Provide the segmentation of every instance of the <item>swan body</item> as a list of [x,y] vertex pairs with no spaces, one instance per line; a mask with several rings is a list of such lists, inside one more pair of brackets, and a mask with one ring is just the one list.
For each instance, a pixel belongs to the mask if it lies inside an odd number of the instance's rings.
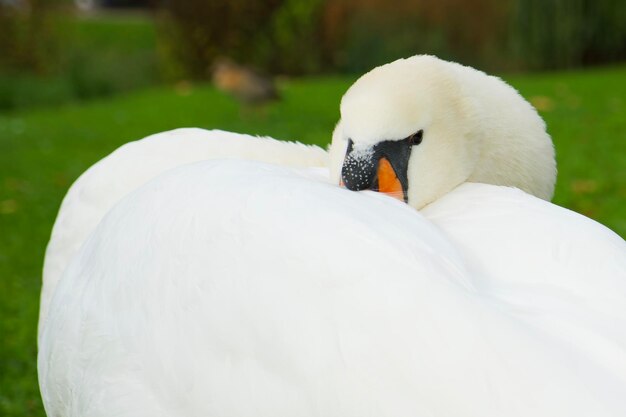
[[50,300],[63,271],[71,259],[104,215],[124,196],[160,173],[180,165],[208,159],[233,158],[255,160],[287,166],[327,166],[327,152],[318,147],[289,142],[278,141],[272,138],[252,136],[217,130],[206,130],[194,128],[185,128],[155,134],[138,141],[127,143],[86,171],[72,186],[65,197],[55,223],[45,257],[40,308],[40,325],[44,322]]
[[[42,396],[48,417],[110,416],[420,416],[626,416],[626,242],[604,226],[549,202],[555,174],[553,146],[541,120],[517,93],[498,80],[427,56],[393,63],[358,80],[341,102],[342,118],[334,132],[330,155],[318,148],[214,131],[186,130],[154,136],[123,147],[87,171],[71,189],[62,206],[46,255],[40,324],[38,368]],[[478,86],[487,86],[509,101],[498,124],[487,113],[495,104]],[[408,68],[417,74],[400,95],[392,83]],[[394,189],[408,204],[369,189]],[[336,185],[364,189],[359,194]],[[371,105],[372,114],[358,121]]]
[[[170,170],[129,194],[110,210],[69,265],[55,293],[41,341],[40,370],[42,393],[49,416],[183,416],[206,415],[241,416],[381,416],[622,415],[626,410],[626,313],[625,242],[597,223],[516,190],[480,184],[465,184],[419,214],[406,205],[375,192],[352,193],[330,184],[320,173],[233,160],[200,162]],[[543,244],[534,251],[529,243],[543,236]]]

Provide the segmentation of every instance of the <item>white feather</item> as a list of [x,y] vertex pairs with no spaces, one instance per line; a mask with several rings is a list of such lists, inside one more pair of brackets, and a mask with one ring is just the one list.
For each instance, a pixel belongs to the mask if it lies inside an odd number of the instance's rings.
[[551,200],[556,178],[556,167],[552,142],[545,129],[545,124],[533,107],[512,88],[500,79],[471,68],[426,55],[420,55],[405,59],[401,59],[374,69],[360,78],[343,97],[341,104],[341,120],[336,127],[330,152],[331,180],[338,184],[348,139],[352,139],[355,146],[370,145],[383,140],[400,140],[423,129],[423,142],[412,150],[408,173],[411,178],[408,190],[408,203],[418,209],[436,200],[464,182],[477,182],[516,187],[546,200]]
[[[469,68],[427,57],[417,57],[372,71],[353,86],[342,101],[342,119],[335,130],[330,157],[331,180],[324,168],[328,155],[320,149],[216,131],[186,130],[163,133],[123,147],[87,171],[70,190],[60,211],[46,255],[40,324],[38,368],[42,396],[48,417],[222,416],[226,417],[509,416],[625,416],[626,410],[626,242],[600,224],[512,187],[516,186],[545,199],[552,193],[555,172],[552,145],[539,116],[516,92],[499,80]],[[373,141],[399,139],[425,128],[421,150],[412,153],[409,170],[409,203],[422,211],[377,192],[350,192],[336,185],[348,137],[365,150]]]
[[169,171],[128,195],[109,212],[69,266],[55,294],[43,334],[39,361],[42,393],[49,416],[307,416],[427,416],[444,415],[489,416],[516,415],[619,416],[626,412],[625,321],[626,289],[624,242],[596,223],[515,190],[468,183],[421,213],[398,201],[373,192],[353,193],[288,168],[241,161],[201,162]]
[[45,257],[39,323],[45,322],[49,303],[60,276],[72,257],[101,219],[119,199],[162,172],[180,165],[203,160],[219,158],[232,158],[256,160],[288,166],[327,166],[327,153],[318,147],[223,131],[188,128],[158,133],[138,141],[127,143],[86,171],[72,186],[64,199],[54,226]]

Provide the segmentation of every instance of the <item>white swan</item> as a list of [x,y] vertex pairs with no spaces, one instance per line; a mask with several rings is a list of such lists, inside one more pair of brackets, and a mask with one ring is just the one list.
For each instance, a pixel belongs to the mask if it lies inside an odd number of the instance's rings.
[[[153,149],[158,136],[121,149],[86,173],[66,196],[47,254],[42,302],[50,301],[40,321],[39,377],[48,416],[562,416],[623,416],[626,410],[626,243],[612,232],[593,221],[508,186],[515,186],[547,200],[551,196],[555,173],[552,146],[537,113],[503,82],[473,70],[425,56],[391,63],[361,78],[342,101],[342,118],[332,138],[330,183],[320,170],[296,168],[324,164],[325,154],[317,149],[241,138],[241,149],[225,155],[256,159],[289,164],[293,167],[230,159],[181,164],[210,158],[215,149],[179,157],[186,134],[210,138],[215,132],[180,131]],[[124,178],[126,168],[138,169],[143,146],[154,150],[155,164],[127,186],[108,185]],[[334,185],[340,181],[352,189],[380,189],[423,209],[419,212],[401,202],[375,192],[352,193]],[[270,159],[284,147],[291,157]],[[80,195],[95,195],[101,202],[87,203]],[[81,214],[91,204],[92,214]]]

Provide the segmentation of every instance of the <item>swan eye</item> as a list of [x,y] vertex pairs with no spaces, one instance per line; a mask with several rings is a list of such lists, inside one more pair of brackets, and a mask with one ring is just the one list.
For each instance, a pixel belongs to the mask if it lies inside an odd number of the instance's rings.
[[412,135],[407,138],[408,141],[410,145],[418,145],[422,142],[423,136],[423,130],[419,130],[419,131]]

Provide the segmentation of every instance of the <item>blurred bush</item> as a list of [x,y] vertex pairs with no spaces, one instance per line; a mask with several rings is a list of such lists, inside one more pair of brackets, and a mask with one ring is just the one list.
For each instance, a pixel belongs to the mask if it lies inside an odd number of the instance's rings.
[[497,0],[439,0],[435,2],[426,0],[340,0],[331,7],[345,7],[343,14],[346,18],[343,24],[347,29],[342,40],[343,44],[336,48],[340,52],[335,61],[338,67],[351,71],[363,71],[391,60],[420,53],[434,54],[442,58],[460,61],[470,65],[481,66],[487,61],[494,66],[500,65],[503,38],[506,31],[506,15],[509,9],[508,2]]
[[209,78],[212,64],[218,57],[228,57],[239,63],[272,73],[293,75],[338,72],[359,73],[389,61],[419,53],[428,53],[490,71],[560,69],[626,60],[626,0],[253,0],[87,0],[80,2],[112,6],[141,5],[146,8],[140,13],[92,11],[78,14],[74,0],[0,0],[0,110],[46,105],[124,92],[166,81]]
[[6,0],[0,2],[0,67],[14,71],[21,71],[25,70],[40,73],[50,72],[51,57],[54,53],[55,46],[52,34],[52,29],[48,18],[50,8],[58,2],[55,0]]
[[59,57],[62,73],[72,86],[75,98],[82,99],[124,92],[153,85],[161,81],[156,50],[156,28],[151,20],[143,16],[102,16],[95,18],[77,18],[60,14],[57,19],[57,33],[64,47]]
[[316,0],[271,0],[250,2],[245,0],[179,1],[169,0],[164,3],[162,42],[166,60],[174,70],[169,73],[174,77],[206,78],[212,61],[219,56],[226,55],[240,62],[273,72],[294,74],[336,71],[360,72],[390,60],[419,53],[429,53],[489,70],[512,70],[565,68],[617,61],[626,59],[626,2],[622,0]]
[[210,73],[210,66],[215,59],[224,56],[249,65],[275,72],[295,74],[321,71],[320,48],[316,46],[320,21],[319,14],[324,0],[270,0],[260,1],[238,0],[190,0],[184,1],[164,0],[160,22],[161,33],[160,44],[161,53],[168,78],[207,78]]
[[100,16],[78,15],[67,9],[67,0],[0,1],[0,111],[56,104],[128,91],[152,85],[161,81],[156,49],[156,29],[152,19],[144,15],[104,15]]
[[510,42],[513,49],[510,54],[517,62],[518,66],[533,69],[553,69],[620,61],[626,59],[626,1],[620,0],[516,0],[511,14],[512,28],[510,35]]
[[[492,71],[540,69],[560,69],[622,61],[626,59],[626,0],[420,0],[328,0],[324,7],[344,10],[334,13],[342,16],[342,26],[346,29],[342,37],[336,38],[332,49],[338,52],[332,64],[344,70],[362,71],[390,60],[419,53],[429,53]],[[321,24],[325,31],[329,29],[329,20],[323,20]]]

